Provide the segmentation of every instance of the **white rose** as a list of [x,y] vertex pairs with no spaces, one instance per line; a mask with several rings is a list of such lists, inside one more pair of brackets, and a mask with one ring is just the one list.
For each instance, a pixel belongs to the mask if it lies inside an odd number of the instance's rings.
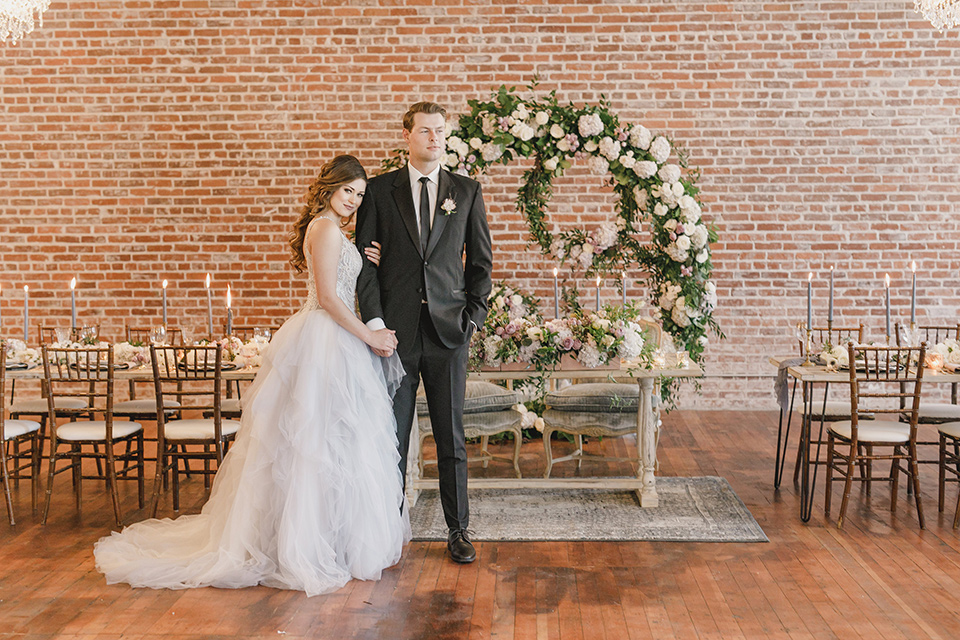
[[523,141],[527,141],[531,139],[535,134],[535,130],[531,127],[525,124],[524,123],[521,127],[519,136]]
[[481,139],[476,137],[471,138],[469,143],[470,147],[476,150],[481,149],[483,143]]
[[558,124],[553,124],[550,129],[551,136],[557,139],[564,138],[566,134],[563,128]]
[[535,119],[536,123],[542,126],[548,123],[550,116],[546,111],[541,111],[536,113]]
[[[662,216],[667,214],[669,210],[667,206],[662,203],[658,202],[654,207],[654,214],[658,216]],[[670,221],[674,222],[674,228],[676,224],[675,219]]]
[[558,140],[556,144],[558,150],[562,152],[567,152],[571,149],[570,145],[565,138],[561,138],[563,139]]
[[586,152],[593,153],[598,149],[598,145],[596,141],[592,140],[588,140],[584,145],[584,149]]
[[470,146],[465,142],[461,141],[457,146],[457,153],[461,158],[465,158],[470,152]]
[[552,157],[543,162],[543,166],[545,170],[549,172],[553,172],[557,169],[558,165],[558,161],[556,157]]
[[709,253],[707,249],[703,249],[698,253],[696,257],[696,261],[701,264],[705,262],[709,259]]
[[685,235],[681,235],[676,239],[676,244],[677,248],[681,251],[685,251],[689,250],[691,245],[691,241],[689,237]]
[[[667,231],[672,232],[676,229],[678,223],[677,220],[671,218],[666,221],[663,226]],[[662,205],[657,204],[661,207]]]
[[620,156],[618,161],[625,169],[630,169],[636,164],[636,160],[631,152]]
[[444,156],[444,164],[448,167],[458,167],[460,160],[459,156],[455,153],[449,153]]
[[517,307],[523,304],[523,300],[521,296],[516,294],[510,297],[512,298],[510,299],[511,303],[514,307]]
[[691,239],[693,246],[699,249],[706,245],[708,238],[708,233],[707,228],[703,225],[696,225],[691,235]]
[[603,347],[609,348],[615,341],[614,336],[607,334],[602,338],[601,343]]
[[451,149],[455,149],[459,146],[462,141],[458,136],[450,136],[447,140],[447,147]]

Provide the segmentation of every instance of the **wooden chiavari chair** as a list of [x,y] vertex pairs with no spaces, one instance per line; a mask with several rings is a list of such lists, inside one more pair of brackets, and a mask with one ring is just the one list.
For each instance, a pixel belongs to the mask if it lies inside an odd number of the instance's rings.
[[[227,391],[226,396],[223,401],[222,411],[227,418],[239,419],[241,415],[240,397],[241,393],[240,380],[235,380],[233,385],[227,382]],[[246,342],[254,338],[258,329],[266,328],[270,333],[271,338],[279,329],[279,327],[270,327],[254,326],[235,326],[231,327],[232,335],[244,342]],[[224,334],[227,335],[227,327],[223,324]],[[233,396],[235,391],[236,397]]]
[[[136,479],[138,486],[138,504],[142,508],[144,501],[144,484],[143,431],[139,423],[114,419],[113,409],[114,387],[113,350],[111,346],[101,347],[61,348],[42,345],[44,376],[48,392],[48,409],[51,428],[50,438],[51,442],[45,504],[42,521],[45,525],[48,516],[55,476],[68,469],[72,472],[77,511],[81,512],[83,480],[102,476],[83,476],[82,462],[86,458],[102,461],[113,504],[117,525],[123,526],[118,486],[119,479]],[[84,409],[71,412],[57,408],[57,398],[84,399]],[[103,420],[76,420],[92,411],[102,414]],[[56,419],[62,413],[72,414],[73,420],[57,426]],[[57,470],[60,459],[70,460],[69,466]],[[126,445],[126,451],[117,453],[116,444]],[[123,462],[123,468],[117,471],[116,462]],[[98,448],[103,444],[103,452]]]
[[[951,383],[951,399],[950,403],[923,402],[918,419],[920,424],[938,424],[956,421],[960,421],[960,404],[958,404],[958,383]],[[955,324],[935,325],[917,325],[917,339],[921,342],[926,342],[930,347],[948,339],[960,340],[960,323]],[[908,346],[903,344],[904,332],[906,326],[898,322],[895,333],[898,346]],[[926,442],[920,444],[936,444],[936,442]]]
[[[36,511],[39,485],[41,446],[40,437],[40,422],[20,419],[5,419],[6,363],[6,346],[0,339],[0,470],[10,525],[16,525],[10,485],[11,481],[18,483],[20,479],[30,478],[31,482],[31,499],[32,509]],[[21,448],[22,444],[29,444],[29,450],[24,452]],[[29,470],[29,475],[24,474]]]
[[157,409],[158,437],[158,458],[153,493],[152,515],[156,516],[161,488],[161,479],[169,469],[173,474],[173,508],[179,512],[179,462],[191,459],[204,461],[205,486],[209,489],[210,479],[217,469],[211,469],[211,462],[221,463],[226,450],[241,425],[238,421],[223,418],[221,407],[222,345],[178,347],[168,346],[150,346],[156,396],[161,402],[167,393],[177,393],[183,400],[183,411],[212,412],[210,418],[193,418],[171,419],[161,410]]
[[[39,434],[41,449],[46,438],[46,430],[48,415],[47,393],[45,383],[41,382],[40,397],[29,397],[15,400],[15,381],[11,382],[11,395],[10,418],[15,419],[25,419],[38,421],[41,425]],[[79,339],[81,327],[67,328],[51,327],[38,322],[39,345],[56,344],[62,336],[76,343]],[[58,398],[57,410],[63,409],[63,414],[58,413],[58,417],[68,417],[72,415],[72,411],[86,407],[86,401],[78,398]],[[100,324],[92,327],[98,337],[100,332]],[[98,460],[98,471],[100,465]]]
[[[828,429],[825,513],[829,518],[833,483],[844,482],[844,489],[837,526],[842,527],[848,504],[853,481],[889,481],[892,485],[891,512],[896,508],[900,472],[906,474],[912,486],[920,529],[924,528],[924,522],[919,483],[917,452],[917,429],[926,344],[916,347],[878,347],[858,346],[851,343],[847,346],[850,365],[850,390],[851,420],[830,423]],[[877,478],[869,474],[854,478],[854,466],[870,468],[872,461],[892,461],[889,478]],[[865,410],[875,415],[890,414],[892,419],[861,420]],[[890,454],[876,455],[874,449],[893,448]],[[905,407],[900,406],[901,399],[905,401]]]
[[[826,464],[819,456],[821,448],[825,445],[824,428],[826,423],[850,419],[850,404],[844,400],[826,401],[830,383],[826,383],[822,394],[816,393],[810,398],[802,396],[803,406],[811,408],[809,415],[802,416],[804,420],[809,420],[811,425],[811,436],[807,444],[808,453],[816,447],[815,453],[807,458],[813,466]],[[843,346],[852,341],[858,344],[862,343],[864,338],[864,324],[842,326],[841,325],[812,327],[810,341],[811,358],[816,356],[828,345],[833,347]],[[803,459],[803,442],[799,441],[797,450],[793,481],[798,481]],[[785,460],[787,445],[789,438],[792,415],[787,418],[786,429],[781,447],[778,433],[778,449]],[[799,355],[804,358],[807,354],[805,340],[799,339]],[[791,396],[791,406],[793,406],[797,382],[794,380]],[[813,437],[813,423],[819,423],[817,436]],[[785,463],[784,459],[780,464],[780,469]]]

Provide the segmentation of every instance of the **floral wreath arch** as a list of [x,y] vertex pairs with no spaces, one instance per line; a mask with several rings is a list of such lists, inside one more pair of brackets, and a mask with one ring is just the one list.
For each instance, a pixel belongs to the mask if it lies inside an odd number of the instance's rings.
[[[708,340],[707,330],[723,335],[712,315],[717,302],[716,286],[710,281],[712,269],[710,244],[718,239],[716,229],[702,220],[696,171],[686,171],[686,154],[663,135],[656,136],[643,126],[623,124],[604,99],[596,106],[559,105],[555,90],[543,98],[521,99],[514,88],[499,87],[489,101],[469,100],[470,112],[460,116],[455,127],[448,124],[447,152],[442,162],[449,170],[476,178],[494,164],[507,164],[519,157],[534,159],[533,166],[524,173],[515,204],[526,220],[531,237],[543,253],[574,270],[581,268],[587,276],[613,274],[617,277],[628,268],[638,266],[651,274],[650,297],[664,330],[699,363]],[[554,178],[561,176],[574,160],[585,160],[594,174],[605,175],[616,196],[615,218],[591,230],[575,228],[553,233],[547,227],[547,212]],[[383,163],[384,169],[398,167],[404,160],[400,151]],[[649,245],[641,241],[641,224],[649,221]],[[675,151],[678,163],[667,163]]]

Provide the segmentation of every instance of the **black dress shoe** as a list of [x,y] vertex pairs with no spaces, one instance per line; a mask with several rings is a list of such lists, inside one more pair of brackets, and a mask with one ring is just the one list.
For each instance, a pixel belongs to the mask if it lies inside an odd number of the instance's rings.
[[468,538],[466,530],[458,529],[450,529],[448,536],[447,547],[453,561],[459,563],[472,563],[476,558],[476,553],[474,547]]

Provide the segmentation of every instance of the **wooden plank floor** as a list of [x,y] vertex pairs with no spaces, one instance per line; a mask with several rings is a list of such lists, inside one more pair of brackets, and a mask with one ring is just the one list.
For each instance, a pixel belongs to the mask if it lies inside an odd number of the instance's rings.
[[[949,488],[947,513],[937,513],[935,466],[922,470],[927,529],[921,532],[903,488],[896,514],[889,513],[889,489],[877,486],[869,498],[855,488],[845,529],[823,518],[821,488],[811,523],[803,525],[797,517],[797,492],[788,479],[779,493],[771,487],[777,416],[771,412],[677,412],[665,416],[660,450],[661,474],[679,476],[718,475],[727,478],[770,538],[770,544],[734,544],[626,542],[477,543],[478,562],[461,567],[447,560],[443,543],[411,543],[400,562],[378,582],[352,582],[337,593],[316,597],[271,589],[159,591],[107,585],[93,567],[92,543],[110,531],[111,507],[101,484],[87,480],[83,518],[77,520],[67,474],[58,478],[50,522],[44,527],[30,511],[29,483],[22,483],[15,496],[18,526],[0,525],[0,638],[276,638],[467,639],[782,638],[954,638],[960,624],[960,535],[951,528],[957,486]],[[197,511],[204,498],[201,481],[192,479],[184,485],[184,513]],[[523,470],[532,477],[541,467],[538,442],[524,445]],[[496,462],[487,470],[472,466],[474,476],[508,473],[507,466]],[[628,441],[608,439],[598,444],[610,452],[623,453]],[[136,501],[132,485],[122,489],[129,518]],[[573,474],[574,464],[557,466],[558,474]],[[612,466],[605,471],[624,474],[628,469]],[[598,471],[585,463],[584,474]]]

